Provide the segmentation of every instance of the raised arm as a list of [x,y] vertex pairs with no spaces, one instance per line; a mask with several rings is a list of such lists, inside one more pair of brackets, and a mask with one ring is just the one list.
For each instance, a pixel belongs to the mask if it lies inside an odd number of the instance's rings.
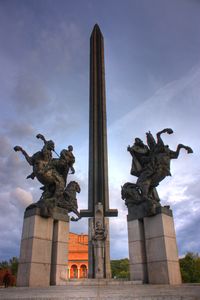
[[33,162],[32,157],[30,157],[24,149],[20,146],[15,146],[14,149],[14,151],[18,152],[19,151],[22,153],[29,164],[29,165],[33,165]]
[[46,146],[47,141],[43,135],[42,134],[38,134],[37,133],[36,138],[41,139],[44,143]]

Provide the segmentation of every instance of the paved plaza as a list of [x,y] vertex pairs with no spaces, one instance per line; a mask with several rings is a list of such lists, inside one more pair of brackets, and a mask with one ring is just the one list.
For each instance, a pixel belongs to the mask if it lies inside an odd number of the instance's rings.
[[185,284],[176,286],[164,285],[142,285],[131,282],[107,281],[104,282],[95,280],[93,283],[90,281],[80,282],[70,282],[65,285],[67,286],[52,286],[45,288],[29,288],[27,287],[0,289],[0,299],[35,299],[39,300],[48,299],[48,300],[55,299],[63,299],[70,300],[74,299],[83,300],[90,300],[94,299],[105,300],[129,300],[133,299],[142,300],[195,300],[200,299],[200,284]]

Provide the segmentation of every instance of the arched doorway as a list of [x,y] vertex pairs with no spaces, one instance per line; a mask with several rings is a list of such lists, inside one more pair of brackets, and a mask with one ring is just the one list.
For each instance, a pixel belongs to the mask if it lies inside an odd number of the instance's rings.
[[80,270],[80,278],[87,278],[87,269],[86,265],[81,265]]
[[76,266],[75,264],[71,266],[70,273],[70,278],[78,278],[78,271],[77,264]]

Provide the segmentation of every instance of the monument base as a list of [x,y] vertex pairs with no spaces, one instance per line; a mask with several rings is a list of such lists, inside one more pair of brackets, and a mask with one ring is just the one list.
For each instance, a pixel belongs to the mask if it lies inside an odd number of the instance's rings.
[[104,282],[105,280],[98,280],[92,279],[90,283],[88,280],[68,281],[65,286],[53,286],[45,288],[5,288],[7,289],[0,288],[0,299],[8,300],[15,299],[25,300],[29,299],[34,300],[65,300],[93,300],[98,299],[105,300],[109,299],[110,300],[148,300],[200,300],[200,284],[196,284],[168,285],[135,284],[135,282],[119,280],[108,280],[108,282]]
[[157,215],[149,217],[145,217],[142,219],[131,219],[131,215],[128,215],[128,229],[129,245],[130,267],[130,276],[131,280],[141,280],[145,283],[158,284],[181,284],[181,278],[175,232],[172,211],[162,207]]
[[68,245],[69,223],[69,218],[66,210],[58,208],[53,209],[53,217],[45,218],[40,216],[40,208],[35,208],[25,211],[21,243],[19,264],[17,278],[17,286],[44,287],[51,285],[60,285],[65,284],[65,281],[68,275],[67,269],[68,255]]

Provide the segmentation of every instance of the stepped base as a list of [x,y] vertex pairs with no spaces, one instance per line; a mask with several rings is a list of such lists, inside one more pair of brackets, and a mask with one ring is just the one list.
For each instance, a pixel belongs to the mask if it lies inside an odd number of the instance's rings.
[[73,300],[92,300],[96,299],[101,300],[139,300],[200,300],[200,284],[184,284],[175,286],[169,285],[164,285],[136,284],[132,281],[106,280],[84,280],[82,281],[76,280],[74,281],[69,281],[66,286],[51,286],[47,288],[29,288],[27,287],[0,289],[0,299],[6,300],[17,299],[52,300],[58,299]]

